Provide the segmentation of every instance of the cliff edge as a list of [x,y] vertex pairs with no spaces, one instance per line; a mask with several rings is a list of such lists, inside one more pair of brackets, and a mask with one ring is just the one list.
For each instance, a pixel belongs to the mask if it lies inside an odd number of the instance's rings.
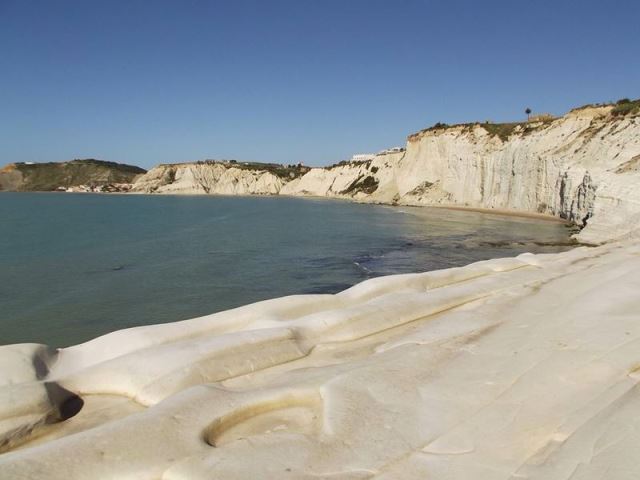
[[578,236],[579,241],[596,244],[625,236],[640,228],[640,195],[635,187],[640,179],[640,101],[630,101],[612,105],[588,106],[576,109],[559,118],[544,118],[528,122],[500,124],[490,123],[473,123],[450,126],[439,124],[409,136],[404,151],[384,152],[369,160],[342,163],[330,167],[316,168],[280,176],[257,164],[251,169],[240,169],[237,164],[219,163],[160,165],[141,177],[134,186],[135,191],[167,193],[268,194],[346,198],[358,201],[406,205],[428,205],[457,206],[501,210],[513,210],[550,215],[571,221],[584,228]]

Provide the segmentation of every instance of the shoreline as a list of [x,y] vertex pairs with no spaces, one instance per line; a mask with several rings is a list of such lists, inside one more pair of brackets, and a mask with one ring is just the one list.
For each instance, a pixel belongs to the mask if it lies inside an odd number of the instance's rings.
[[[242,458],[262,452],[271,463],[274,455],[300,475],[309,471],[308,456],[325,459],[317,468],[320,476],[344,469],[344,444],[358,445],[357,469],[374,472],[392,463],[391,478],[412,478],[414,456],[430,455],[464,478],[485,478],[478,464],[517,476],[548,464],[531,461],[550,439],[566,434],[588,443],[590,438],[573,419],[576,408],[585,411],[595,432],[616,421],[618,409],[608,410],[609,404],[623,402],[616,388],[634,370],[635,354],[621,361],[617,347],[640,335],[640,327],[633,315],[620,317],[620,295],[629,313],[637,308],[629,302],[640,282],[640,246],[630,242],[609,242],[594,249],[578,246],[562,253],[521,255],[475,262],[462,267],[376,277],[334,294],[310,294],[275,298],[187,320],[118,330],[60,350],[30,343],[0,346],[0,358],[9,368],[0,373],[0,393],[12,400],[0,403],[0,413],[19,428],[0,431],[0,470],[12,477],[30,478],[46,467],[49,480],[99,479],[104,468],[111,475],[136,476],[138,464],[150,478],[207,480],[212,474],[221,477],[259,478],[265,462],[242,462]],[[513,427],[495,421],[512,405],[518,418]],[[512,213],[455,208],[490,215],[523,217]],[[419,478],[437,476],[438,470],[422,465]],[[574,459],[561,442],[549,459],[562,454]],[[72,463],[58,461],[61,455],[87,459]],[[409,205],[376,204],[388,208],[419,209]],[[289,196],[293,198],[348,200],[339,198]],[[558,221],[535,214],[530,220]],[[594,373],[594,354],[602,366]],[[10,383],[3,382],[2,373],[11,375]],[[52,411],[63,418],[51,422]],[[610,392],[613,397],[601,398],[601,391]],[[26,409],[28,416],[12,413]],[[264,448],[251,448],[256,441]]]
[[564,224],[570,227],[575,226],[578,228],[576,224],[570,221],[553,215],[540,213],[516,210],[500,209],[490,209],[486,208],[465,206],[447,205],[424,205],[434,208],[439,208],[451,210],[476,212],[479,213],[490,214],[513,217],[528,218]]
[[[247,455],[264,452],[266,459],[280,458],[295,473],[309,472],[308,456],[324,460],[314,466],[320,475],[342,470],[344,444],[358,445],[358,456],[348,462],[361,470],[374,471],[392,463],[391,478],[412,478],[415,456],[432,458],[462,478],[483,478],[484,466],[508,474],[544,478],[548,461],[538,462],[536,453],[561,434],[588,445],[606,426],[615,425],[636,380],[628,376],[636,364],[634,337],[640,337],[640,326],[635,315],[620,316],[619,296],[626,299],[625,312],[640,311],[640,300],[632,295],[640,282],[640,248],[636,242],[611,242],[596,248],[579,247],[557,254],[527,254],[418,274],[394,275],[367,280],[337,294],[282,297],[184,321],[118,330],[78,345],[54,351],[31,344],[0,346],[0,354],[14,380],[7,386],[16,405],[0,402],[0,411],[33,404],[30,417],[10,417],[23,422],[74,403],[66,421],[18,429],[7,445],[24,447],[0,455],[0,469],[10,478],[29,478],[46,466],[49,480],[100,478],[105,468],[110,475],[131,476],[140,464],[149,478],[162,478],[259,477],[263,462],[242,462]],[[575,460],[569,443],[555,442],[548,459],[552,466]],[[437,465],[420,463],[420,478],[437,475]],[[55,397],[40,389],[43,381],[62,389]],[[60,456],[87,459],[79,462],[59,462]],[[600,461],[614,461],[615,456],[600,456]],[[638,444],[626,437],[630,449]],[[505,408],[511,413],[503,423]]]
[[[577,246],[570,238],[571,232],[560,224],[517,218],[414,207],[345,203],[345,199],[317,197],[292,197],[288,199],[223,198],[177,196],[149,198],[55,196],[39,193],[35,195],[7,195],[3,206],[9,211],[20,210],[21,205],[37,205],[47,211],[46,218],[60,226],[68,209],[80,212],[86,205],[109,221],[94,240],[94,222],[69,224],[65,231],[49,230],[53,238],[41,247],[44,256],[48,247],[55,248],[57,233],[72,236],[81,245],[87,235],[96,242],[93,248],[106,248],[112,235],[119,246],[107,247],[112,256],[103,260],[80,256],[70,250],[67,255],[70,264],[83,265],[54,273],[59,284],[70,290],[66,297],[87,307],[88,313],[81,319],[73,307],[65,310],[58,297],[49,293],[48,285],[40,285],[44,295],[39,299],[55,308],[58,327],[47,321],[47,308],[34,306],[28,320],[32,333],[12,319],[26,312],[25,305],[32,301],[23,297],[24,285],[38,285],[37,277],[18,276],[7,289],[16,300],[5,314],[8,326],[3,344],[35,341],[57,346],[68,346],[122,327],[175,321],[239,306],[263,299],[298,293],[333,293],[373,276],[420,272],[462,265],[485,259],[517,255],[524,252],[554,252]],[[280,232],[278,244],[309,245],[294,248],[299,262],[289,263],[290,249],[278,247],[270,251],[272,260],[263,263],[273,271],[270,284],[251,287],[244,293],[241,284],[261,275],[250,268],[252,261],[239,260],[234,271],[221,271],[214,265],[230,258],[226,253],[197,239],[226,242],[227,235],[263,231],[251,225],[272,224],[271,214],[278,225],[308,225],[303,231],[319,230],[316,236]],[[161,232],[160,239],[178,238],[183,235],[171,225],[186,226],[171,214],[192,209],[201,213],[190,215],[195,223],[210,215],[223,223],[218,227],[212,222],[204,229],[196,229],[197,236],[183,239],[215,253],[197,260],[188,251],[159,254],[168,262],[177,262],[173,274],[149,261],[134,241],[129,249],[126,238],[137,239],[139,212],[168,212],[159,216],[147,217],[154,232]],[[176,303],[150,315],[165,300],[154,293],[172,283],[171,275],[187,275],[191,268],[206,270],[211,277],[203,278],[204,273],[192,277],[195,285],[182,284],[173,292],[181,298],[194,298],[191,302],[181,307]],[[101,292],[88,283],[85,294],[73,293],[82,284],[66,273],[71,270],[87,276],[86,282],[118,281],[120,290],[137,291],[137,298],[120,293],[121,307],[91,308],[113,297],[112,291]],[[228,295],[220,295],[227,287],[221,275],[234,278],[238,287]],[[333,231],[351,232],[342,239],[323,239]],[[126,323],[114,319],[129,310],[135,312]],[[313,243],[314,239],[324,246],[319,258]],[[151,280],[140,283],[149,271],[159,273]],[[250,213],[256,211],[268,213],[264,220]],[[200,286],[204,282],[216,290],[206,291]],[[34,225],[33,233],[43,231]],[[158,243],[155,250],[162,250],[162,243]],[[138,280],[126,288],[133,277]],[[79,323],[78,328],[71,328],[74,321]],[[153,284],[158,288],[139,286]],[[13,242],[4,243],[10,249]]]
[[549,214],[520,210],[498,209],[446,204],[403,204],[388,202],[364,201],[358,199],[347,197],[311,195],[273,194],[220,194],[198,193],[157,193],[135,192],[68,192],[46,191],[0,191],[0,193],[41,194],[69,194],[92,195],[104,195],[109,196],[114,195],[157,196],[186,197],[216,197],[229,198],[238,197],[243,198],[247,197],[264,198],[287,198],[341,201],[366,205],[377,205],[394,208],[410,207],[415,208],[432,208],[473,212],[501,216],[527,218],[559,223],[578,228],[576,224],[568,220]]

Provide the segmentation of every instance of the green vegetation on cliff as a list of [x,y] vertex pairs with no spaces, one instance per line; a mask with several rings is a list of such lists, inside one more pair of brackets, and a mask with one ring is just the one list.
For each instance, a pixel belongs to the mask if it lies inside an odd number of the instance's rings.
[[[491,137],[496,137],[505,142],[514,134],[518,134],[525,135],[544,128],[552,123],[557,119],[553,116],[548,114],[537,114],[528,118],[527,121],[517,122],[496,123],[491,121],[450,124],[438,122],[431,126],[408,136],[408,142],[416,141],[429,132],[443,132],[456,129],[465,132],[470,132],[477,127],[482,127]],[[594,108],[603,108],[604,112],[603,114],[612,117],[633,116],[640,115],[640,99],[631,100],[627,98],[623,98],[614,103],[602,103],[588,104],[572,109],[571,112]],[[527,109],[527,115],[530,115],[530,109]]]
[[617,116],[623,115],[640,113],[640,99],[630,100],[625,98],[618,101],[614,107],[611,112],[612,115]]
[[0,170],[0,190],[13,191],[52,191],[62,187],[66,188],[80,185],[97,186],[118,183],[132,183],[137,175],[145,174],[145,170],[139,167],[111,162],[92,159],[83,159],[66,162],[34,163],[19,163],[9,164]]
[[246,170],[260,172],[268,172],[281,178],[289,180],[300,177],[309,171],[311,169],[301,164],[292,164],[288,165],[273,163],[249,162],[233,160],[203,160],[201,161],[197,161],[196,164],[221,164],[229,168],[237,168],[242,170]]
[[341,192],[343,194],[350,194],[352,195],[361,192],[367,194],[371,194],[376,191],[379,185],[379,181],[375,177],[368,175],[360,175],[357,179],[352,182],[346,189]]
[[571,110],[571,112],[576,112],[587,109],[608,107],[612,107],[609,111],[609,115],[616,117],[628,115],[635,115],[640,114],[640,98],[632,100],[628,98],[623,98],[614,103],[612,102],[586,104]]
[[536,117],[532,117],[530,121],[520,122],[495,123],[490,121],[455,124],[451,125],[439,122],[430,127],[408,136],[408,141],[413,141],[417,140],[424,134],[428,132],[444,131],[452,129],[458,129],[464,132],[471,132],[475,127],[480,127],[486,131],[491,137],[497,137],[504,142],[508,140],[510,136],[516,133],[527,134],[551,124],[556,119],[549,115],[540,115]]

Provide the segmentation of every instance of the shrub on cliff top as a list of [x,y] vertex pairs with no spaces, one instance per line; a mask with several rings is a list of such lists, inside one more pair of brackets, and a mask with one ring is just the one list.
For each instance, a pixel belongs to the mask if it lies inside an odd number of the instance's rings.
[[497,136],[503,141],[507,141],[510,136],[514,133],[515,129],[519,126],[523,126],[523,123],[485,123],[480,125],[492,136]]
[[615,106],[611,111],[611,114],[615,116],[623,116],[629,114],[640,113],[640,99],[632,100],[627,99],[629,98],[625,98],[618,101]]

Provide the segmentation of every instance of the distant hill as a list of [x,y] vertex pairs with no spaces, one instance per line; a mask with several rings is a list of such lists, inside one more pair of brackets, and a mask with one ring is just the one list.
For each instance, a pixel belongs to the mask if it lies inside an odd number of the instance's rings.
[[147,172],[140,167],[93,159],[78,159],[66,162],[34,163],[11,163],[0,169],[0,190],[9,191],[52,191],[61,188],[67,188],[81,185],[94,186],[99,186],[111,184],[133,183],[138,176]]

